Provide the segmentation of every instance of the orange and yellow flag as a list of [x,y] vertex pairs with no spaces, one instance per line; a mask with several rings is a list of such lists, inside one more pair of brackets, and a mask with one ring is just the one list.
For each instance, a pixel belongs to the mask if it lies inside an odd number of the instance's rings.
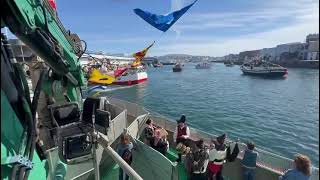
[[149,49],[154,45],[155,42],[155,40],[152,44],[143,50],[139,52],[135,53],[132,55],[135,59],[135,60],[133,64],[136,64],[141,61],[142,58],[145,57],[146,54]]

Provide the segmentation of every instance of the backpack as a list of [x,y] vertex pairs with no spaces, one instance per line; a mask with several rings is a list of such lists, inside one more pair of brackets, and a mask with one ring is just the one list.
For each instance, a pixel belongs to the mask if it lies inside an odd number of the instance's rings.
[[124,150],[124,151],[121,157],[122,157],[123,160],[130,165],[132,161],[132,152],[128,149]]
[[235,160],[237,157],[239,153],[239,149],[238,144],[237,142],[234,148],[232,153],[231,154],[231,150],[229,145],[227,149],[227,154],[226,158],[228,162],[232,162],[235,161]]

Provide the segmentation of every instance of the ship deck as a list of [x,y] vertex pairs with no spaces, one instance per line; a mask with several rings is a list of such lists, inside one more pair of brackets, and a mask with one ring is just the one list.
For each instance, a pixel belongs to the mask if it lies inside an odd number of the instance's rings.
[[[116,164],[114,164],[108,168],[105,172],[101,172],[102,178],[100,179],[105,180],[114,180],[119,178],[119,165],[115,163]],[[186,180],[187,178],[187,173],[185,168],[182,163],[178,163],[179,179],[180,180]],[[166,155],[167,158],[173,162],[178,158],[177,152],[175,149],[171,148],[170,148]]]

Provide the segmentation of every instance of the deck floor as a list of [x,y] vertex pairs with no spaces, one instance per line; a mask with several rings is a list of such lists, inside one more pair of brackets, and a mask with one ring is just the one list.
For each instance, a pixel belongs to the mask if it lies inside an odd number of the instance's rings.
[[[114,165],[113,165],[104,172],[100,173],[102,174],[102,180],[117,180],[119,177],[119,165],[115,163]],[[187,180],[187,174],[184,166],[182,163],[178,163],[179,179],[180,180]],[[170,148],[168,152],[167,153],[166,157],[173,162],[178,158],[177,151],[174,149]]]

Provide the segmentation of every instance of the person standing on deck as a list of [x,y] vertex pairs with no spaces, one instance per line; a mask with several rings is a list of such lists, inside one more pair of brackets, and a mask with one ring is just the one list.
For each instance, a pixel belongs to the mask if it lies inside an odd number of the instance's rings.
[[216,180],[223,180],[222,172],[223,166],[223,165],[226,161],[227,153],[227,148],[225,144],[224,143],[226,136],[226,134],[224,134],[220,136],[216,138],[217,139],[213,141],[212,147],[209,153],[208,175],[208,179],[211,180],[215,179],[214,178],[214,176]]
[[153,138],[150,139],[150,146],[165,156],[167,151],[167,145],[168,145],[166,140],[162,137],[161,132],[159,127],[158,129],[156,129],[154,134],[155,134]]
[[256,167],[256,162],[259,155],[258,152],[254,151],[255,145],[253,142],[249,142],[248,144],[247,142],[247,149],[245,151],[244,156],[241,162],[242,165],[244,169],[244,180],[253,180],[254,178],[255,171]]
[[[185,115],[182,115],[180,119],[180,120],[177,121],[178,124],[177,127],[176,127],[173,135],[173,139],[177,146],[180,143],[185,144],[186,140],[190,137],[190,132],[189,128],[186,124],[186,119]],[[181,160],[181,153],[178,153],[178,157],[177,162],[180,162]]]
[[[130,140],[130,138],[128,134],[122,134],[121,137],[121,142],[117,147],[117,152],[127,164],[131,165],[132,159],[132,153],[133,145]],[[129,176],[128,175],[124,173],[122,168],[119,168],[119,180],[129,180]]]
[[150,119],[149,119],[146,121],[147,127],[145,127],[143,135],[144,136],[144,140],[143,138],[145,144],[150,145],[150,141],[154,136],[154,132],[156,128],[153,124],[152,120]]
[[308,180],[310,179],[311,171],[311,162],[309,158],[307,156],[299,154],[299,155],[296,156],[294,160],[294,168],[287,171],[286,171],[284,175],[279,177],[279,180]]
[[209,149],[205,147],[203,139],[201,139],[196,143],[196,147],[191,150],[187,155],[185,164],[187,170],[190,175],[190,176],[189,180],[206,180],[206,172],[209,160]]

